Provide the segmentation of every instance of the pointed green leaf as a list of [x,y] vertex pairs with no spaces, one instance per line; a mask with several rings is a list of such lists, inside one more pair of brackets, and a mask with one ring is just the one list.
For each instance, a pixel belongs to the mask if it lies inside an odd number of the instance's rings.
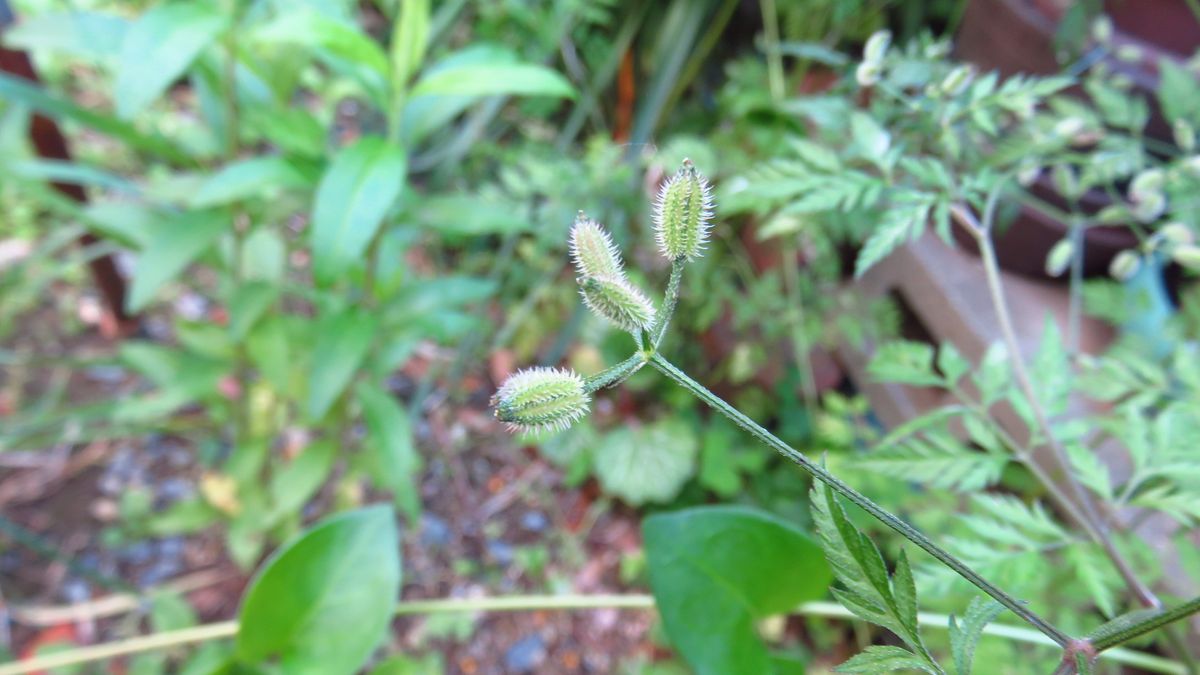
[[330,517],[278,551],[250,582],[240,613],[236,648],[238,660],[253,666],[276,658],[282,670],[290,673],[334,675],[356,673],[384,638],[398,598],[401,578],[400,547],[391,509],[375,506]]
[[353,266],[359,264],[370,242],[378,231],[386,214],[402,191],[406,174],[406,159],[402,149],[375,137],[364,137],[339,152],[321,179],[315,198],[311,239],[314,273],[320,282],[327,285],[334,282]]
[[155,6],[140,16],[127,30],[122,45],[113,97],[120,117],[128,119],[139,113],[162,94],[178,78],[188,69],[199,54],[225,29],[228,20],[216,7],[207,2],[190,1],[186,2],[168,2]]
[[313,182],[283,157],[255,157],[230,163],[206,179],[190,200],[191,207],[201,207],[222,205],[253,197],[265,198],[272,196],[275,191],[287,189],[309,189]]
[[162,286],[172,280],[214,244],[218,237],[228,229],[230,222],[225,214],[212,211],[193,211],[175,215],[164,215],[164,221],[157,225],[144,250],[139,255],[126,305],[131,312],[138,312],[149,304]]
[[952,653],[954,658],[957,675],[970,675],[976,646],[985,626],[1005,610],[1003,606],[993,600],[973,597],[961,622],[951,615],[949,622],[949,631]]
[[835,672],[865,675],[873,675],[898,671],[909,671],[916,670],[936,675],[940,675],[940,670],[931,667],[925,659],[904,648],[893,646],[871,645],[863,651],[835,668]]
[[817,545],[806,533],[766,513],[739,506],[700,507],[656,515],[644,520],[643,528],[650,582],[666,631],[675,647],[699,675],[757,675],[771,671],[767,649],[755,631],[756,621],[770,615],[786,612],[800,603],[822,597],[832,576]]
[[367,425],[369,436],[370,465],[376,472],[372,476],[377,486],[392,492],[396,503],[409,518],[418,518],[420,510],[420,498],[418,481],[421,460],[415,448],[410,427],[408,413],[393,396],[373,383],[361,382],[356,391]]
[[484,63],[480,64],[466,64],[452,68],[445,68],[427,75],[418,82],[411,92],[412,97],[434,95],[516,95],[573,98],[577,95],[574,87],[558,72],[540,65],[520,63],[502,64]]
[[368,313],[353,309],[347,309],[321,320],[317,326],[317,341],[314,345],[307,403],[307,411],[311,420],[317,421],[323,418],[333,404],[341,395],[361,365],[376,334],[377,320]]
[[427,47],[430,29],[430,0],[402,0],[391,38],[391,74],[394,90],[399,91],[406,87],[410,77],[419,70]]

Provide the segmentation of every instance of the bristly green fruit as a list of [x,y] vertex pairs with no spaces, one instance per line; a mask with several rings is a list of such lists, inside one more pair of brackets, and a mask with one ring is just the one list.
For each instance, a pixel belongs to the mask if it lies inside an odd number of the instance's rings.
[[1134,276],[1141,266],[1141,261],[1138,255],[1132,251],[1128,250],[1123,250],[1116,255],[1111,262],[1109,268],[1109,273],[1111,277],[1119,281],[1126,281]]
[[604,227],[589,218],[581,211],[578,215],[570,233],[569,246],[570,254],[578,275],[584,277],[610,276],[624,279],[623,266],[620,254],[610,235]]
[[648,329],[654,322],[655,308],[649,299],[639,290],[622,277],[606,276],[584,277],[578,280],[585,305],[599,316],[627,331],[632,332]]
[[510,376],[491,399],[497,419],[507,424],[510,431],[539,433],[544,431],[565,429],[588,413],[590,400],[582,377],[573,371],[546,367],[540,367],[518,371]]
[[665,182],[659,193],[654,209],[654,220],[658,245],[663,255],[671,260],[684,259],[690,261],[702,255],[702,249],[707,241],[713,212],[713,201],[711,189],[705,177],[697,171],[690,160],[685,159],[676,174]]

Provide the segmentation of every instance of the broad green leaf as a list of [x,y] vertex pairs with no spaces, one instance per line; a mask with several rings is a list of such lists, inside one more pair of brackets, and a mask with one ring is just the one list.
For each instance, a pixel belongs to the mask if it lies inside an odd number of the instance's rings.
[[29,107],[35,111],[59,121],[72,121],[122,141],[132,147],[175,162],[183,163],[191,161],[187,153],[169,141],[159,136],[143,134],[132,125],[122,120],[77,105],[72,101],[51,95],[38,86],[27,81],[4,73],[0,73],[0,99]]
[[237,286],[234,290],[230,305],[229,334],[235,340],[242,340],[258,320],[270,307],[278,297],[280,290],[278,286],[263,281],[248,281]]
[[418,481],[421,461],[415,447],[409,422],[409,414],[393,396],[373,383],[361,382],[356,392],[367,425],[369,436],[370,466],[375,472],[371,475],[376,485],[392,492],[396,503],[410,519],[418,518],[420,510],[420,498]]
[[[478,100],[480,96],[470,95],[427,95],[416,97],[410,95],[401,114],[400,134],[406,145],[411,147],[436,130],[442,128]],[[448,56],[424,70],[424,77],[431,77],[442,72],[447,72],[470,65],[491,65],[517,63],[517,56],[510,51],[492,45],[476,44],[465,48]]]
[[697,451],[697,440],[689,425],[679,420],[665,420],[654,424],[635,428],[623,427],[605,435],[594,455],[594,465],[599,481],[605,490],[620,497],[631,504],[638,505],[648,502],[665,502],[674,498],[694,471]]
[[284,158],[265,156],[241,160],[228,164],[206,179],[190,200],[191,207],[201,207],[223,205],[253,197],[270,198],[274,191],[290,189],[309,189],[313,183],[305,175]]
[[772,672],[767,649],[755,631],[756,621],[771,615],[787,612],[801,603],[823,597],[832,576],[816,542],[801,530],[766,513],[739,506],[711,506],[654,515],[644,520],[643,529],[650,583],[669,638],[698,675],[755,675]]
[[391,78],[394,91],[400,91],[407,86],[409,78],[419,70],[427,47],[430,30],[430,0],[401,0],[401,5],[391,39]]
[[241,275],[244,280],[258,280],[279,284],[283,279],[287,264],[287,245],[279,233],[270,227],[260,227],[245,238],[241,248]]
[[133,194],[138,192],[137,186],[121,176],[96,168],[67,161],[31,159],[11,161],[0,163],[0,173],[26,180],[63,183]]
[[338,153],[320,181],[313,205],[312,241],[314,274],[321,283],[328,285],[340,278],[348,269],[360,263],[369,243],[378,231],[386,214],[402,191],[406,174],[406,160],[403,150],[376,137],[363,137]]
[[55,51],[86,59],[99,60],[114,57],[118,54],[129,23],[125,18],[116,15],[91,11],[69,10],[58,12],[46,12],[24,17],[5,32],[4,41],[9,48],[19,48],[41,54]]
[[272,516],[281,517],[290,514],[299,515],[300,510],[324,483],[327,478],[337,452],[337,446],[329,441],[318,441],[309,444],[298,455],[285,465],[275,467],[271,479],[269,491],[272,503]]
[[164,220],[158,224],[137,261],[127,301],[129,311],[138,312],[149,304],[162,286],[172,280],[214,244],[218,237],[229,228],[229,220],[223,213],[212,211],[191,211],[179,214],[163,215]]
[[517,95],[574,98],[577,94],[572,85],[558,72],[540,65],[517,63],[504,64],[468,64],[453,68],[448,68],[429,73],[416,84],[411,93],[413,97],[433,95]]
[[1004,607],[993,600],[975,596],[971,601],[961,623],[952,615],[949,620],[949,632],[952,652],[957,675],[970,675],[976,646],[985,626],[1004,611]]
[[355,309],[347,309],[320,320],[316,326],[317,336],[313,351],[311,371],[307,401],[307,411],[313,422],[322,419],[333,404],[341,395],[363,362],[377,331],[377,321],[371,314]]
[[356,79],[378,104],[385,103],[389,66],[387,56],[377,43],[357,26],[347,21],[339,20],[310,9],[298,8],[280,13],[279,17],[254,33],[254,39],[268,43],[280,43],[310,50],[330,67]]
[[805,163],[817,170],[827,173],[838,173],[842,167],[836,153],[822,145],[797,137],[790,137],[787,144],[796,152]]
[[455,193],[429,196],[422,199],[418,208],[418,223],[443,236],[471,237],[495,234],[510,234],[529,230],[533,225],[511,204],[501,203],[478,195],[465,193]]
[[936,675],[940,675],[941,671],[930,666],[927,660],[902,647],[892,646],[870,645],[862,652],[834,668],[835,672],[868,675],[901,671],[920,671]]
[[89,204],[84,213],[83,219],[88,228],[98,234],[129,246],[135,250],[142,250],[149,242],[162,216],[152,208],[141,204],[124,201],[96,201]]
[[282,670],[289,673],[331,675],[357,673],[385,636],[398,598],[401,578],[400,546],[391,508],[375,506],[330,517],[284,547],[269,560],[250,583],[241,608],[236,648],[239,660],[253,665],[277,658]]
[[139,113],[156,99],[189,68],[198,55],[225,29],[227,19],[214,5],[200,1],[168,2],[155,6],[140,16],[129,28],[122,43],[114,92],[114,98],[119,116],[127,120]]

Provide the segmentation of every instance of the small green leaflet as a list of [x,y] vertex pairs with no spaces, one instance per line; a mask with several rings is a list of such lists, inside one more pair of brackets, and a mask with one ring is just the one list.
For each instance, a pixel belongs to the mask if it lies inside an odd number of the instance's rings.
[[[915,585],[906,555],[902,550],[896,564],[894,573],[890,580],[882,557],[876,545],[850,522],[833,492],[819,482],[815,482],[811,494],[814,520],[823,543],[823,549],[837,579],[844,588],[834,588],[834,595],[843,606],[862,619],[885,628],[897,635],[912,651],[895,648],[907,654],[903,663],[897,663],[897,652],[877,653],[882,663],[870,670],[855,669],[845,672],[866,673],[887,672],[893,668],[886,663],[892,662],[896,668],[913,668],[912,663],[920,663],[925,671],[939,675],[944,672],[929,653],[919,634]],[[850,668],[860,668],[860,664],[850,660]]]
[[949,629],[951,648],[955,663],[955,667],[958,675],[970,675],[976,646],[985,626],[1005,610],[1003,606],[990,599],[986,600],[977,596],[971,601],[961,623],[954,615],[949,618]]

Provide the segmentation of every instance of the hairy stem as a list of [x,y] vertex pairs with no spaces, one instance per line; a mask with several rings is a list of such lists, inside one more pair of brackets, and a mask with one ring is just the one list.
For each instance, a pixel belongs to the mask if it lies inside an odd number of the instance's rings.
[[1189,601],[1170,609],[1160,612],[1141,621],[1104,634],[1092,640],[1092,645],[1098,652],[1128,641],[1179,620],[1200,612],[1200,596]]
[[590,377],[585,379],[585,390],[590,393],[605,387],[614,386],[622,382],[642,367],[648,359],[640,351],[618,364]]
[[1024,397],[1028,400],[1040,432],[1044,436],[1051,455],[1062,475],[1062,479],[1082,517],[1078,522],[1104,550],[1127,585],[1139,600],[1148,607],[1161,607],[1161,601],[1138,577],[1122,553],[1117,549],[1086,492],[1073,475],[1064,450],[1053,431],[1046,413],[1037,396],[1021,352],[1005,297],[995,250],[992,244],[990,233],[994,200],[990,199],[982,225],[967,206],[957,205],[950,210],[955,218],[966,227],[976,240],[984,267],[992,303],[1009,355],[1012,370]]
[[655,324],[651,330],[653,348],[657,349],[664,338],[676,307],[680,291],[682,276],[686,261],[682,259],[672,261],[671,273],[664,299],[664,305],[656,320]]
[[925,551],[1061,646],[1067,645],[1071,638],[1030,610],[1025,605],[977,574],[968,566],[940,547],[919,531],[875,503],[775,436],[751,419],[681,371],[659,354],[655,354],[649,363],[711,407],[789,460],[797,464],[815,478],[862,509],[885,525]]

